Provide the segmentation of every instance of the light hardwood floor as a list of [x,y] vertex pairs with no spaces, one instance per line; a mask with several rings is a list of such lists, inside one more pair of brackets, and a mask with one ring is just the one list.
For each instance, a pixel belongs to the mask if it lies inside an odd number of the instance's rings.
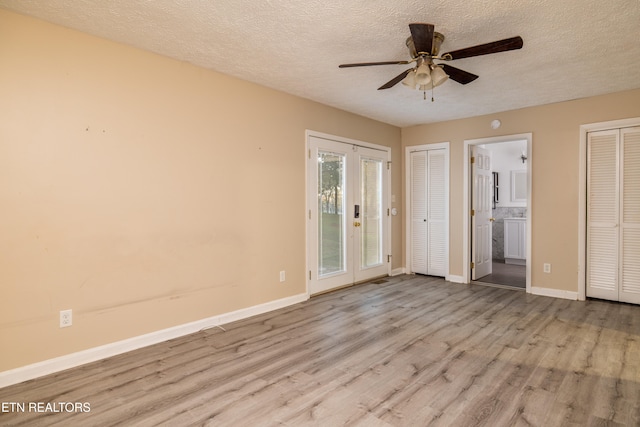
[[211,329],[46,377],[0,389],[0,402],[90,402],[89,413],[0,413],[0,425],[105,426],[109,425],[318,426],[356,425],[361,426],[640,426],[640,306],[599,301],[580,302],[530,295],[520,291],[475,285],[452,284],[437,278],[404,275],[315,297],[307,302],[224,326],[227,330]]

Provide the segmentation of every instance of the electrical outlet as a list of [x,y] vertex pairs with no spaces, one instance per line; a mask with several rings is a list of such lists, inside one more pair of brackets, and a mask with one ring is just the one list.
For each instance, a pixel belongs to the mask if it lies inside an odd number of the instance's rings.
[[69,309],[68,310],[64,310],[60,311],[59,316],[60,328],[62,328],[72,326],[72,311],[73,310]]
[[284,282],[285,280],[285,271],[280,271],[280,282]]
[[543,265],[543,269],[544,273],[551,273],[551,264],[549,263],[544,263]]

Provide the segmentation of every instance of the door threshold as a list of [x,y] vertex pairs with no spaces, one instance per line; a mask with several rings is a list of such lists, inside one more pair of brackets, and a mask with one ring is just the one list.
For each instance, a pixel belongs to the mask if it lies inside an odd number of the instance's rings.
[[516,287],[518,286],[513,286],[498,284],[479,281],[471,281],[470,284],[479,285],[488,287],[492,287],[511,290],[526,291],[526,288]]
[[387,273],[386,275],[382,275],[370,278],[360,281],[349,284],[342,285],[335,288],[329,289],[312,294],[310,294],[310,297],[314,297],[341,290],[362,284],[367,283],[373,282],[380,279],[390,277]]

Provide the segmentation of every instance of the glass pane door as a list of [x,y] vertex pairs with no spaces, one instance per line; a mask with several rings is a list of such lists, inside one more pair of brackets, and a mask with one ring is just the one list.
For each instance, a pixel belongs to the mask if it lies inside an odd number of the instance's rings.
[[359,218],[354,218],[354,258],[358,264],[354,272],[354,281],[358,282],[388,274],[389,263],[387,259],[386,230],[388,221],[386,193],[388,152],[362,147],[356,147],[353,152],[354,164],[357,174],[354,178],[354,203],[359,206]]
[[388,219],[386,198],[388,175],[386,164],[389,154],[388,150],[378,150],[321,138],[309,137],[307,188],[308,218],[308,237],[309,293],[314,294],[388,274],[389,270],[387,240]]
[[383,263],[383,245],[382,233],[383,217],[382,194],[382,160],[378,159],[361,158],[360,163],[360,188],[362,205],[361,209],[362,225],[360,244],[360,265],[362,269],[378,266]]
[[345,154],[329,152],[319,150],[317,158],[318,162],[318,186],[317,190],[318,206],[318,276],[323,277],[337,273],[345,272],[346,268],[345,250],[346,246],[346,218],[344,210],[346,204],[345,195],[345,182],[346,158]]

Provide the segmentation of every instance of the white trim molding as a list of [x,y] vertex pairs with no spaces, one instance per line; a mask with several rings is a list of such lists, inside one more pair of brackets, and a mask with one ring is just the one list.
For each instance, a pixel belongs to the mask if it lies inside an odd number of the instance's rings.
[[445,278],[445,280],[446,280],[453,283],[457,283],[461,284],[465,283],[464,281],[464,277],[462,276],[454,275],[450,275]]
[[400,275],[405,274],[405,268],[396,268],[391,271],[390,276],[396,276]]
[[572,300],[578,300],[578,292],[561,290],[553,289],[549,288],[535,287],[531,287],[531,294],[542,296],[552,297],[557,298]]
[[281,299],[188,323],[96,347],[62,356],[36,363],[6,371],[0,373],[0,388],[8,386],[50,374],[89,363],[141,348],[222,325],[286,307],[308,300],[308,295],[304,293]]

